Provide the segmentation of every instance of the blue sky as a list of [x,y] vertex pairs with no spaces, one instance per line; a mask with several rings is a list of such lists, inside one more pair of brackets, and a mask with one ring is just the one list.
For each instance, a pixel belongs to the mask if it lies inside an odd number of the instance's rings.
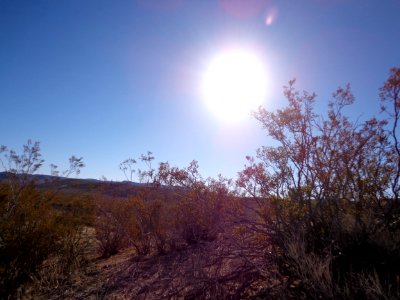
[[[199,88],[201,79],[208,64],[225,47],[246,47],[258,52],[269,73],[269,91],[263,106],[271,110],[284,105],[281,87],[293,78],[298,78],[297,88],[318,93],[317,110],[324,111],[333,91],[340,85],[351,83],[357,102],[348,112],[353,118],[379,115],[378,90],[386,78],[390,67],[400,66],[400,1],[396,0],[307,0],[302,1],[284,0],[279,1],[249,0],[128,0],[113,1],[97,0],[0,0],[0,144],[19,150],[28,139],[40,141],[45,163],[40,173],[47,173],[51,162],[63,167],[70,155],[83,156],[87,166],[79,176],[85,178],[98,178],[103,175],[112,180],[120,180],[124,177],[117,167],[125,158],[138,156],[148,150],[153,151],[157,161],[167,161],[182,168],[195,158],[204,177],[215,176],[220,173],[232,178],[244,166],[246,155],[252,155],[259,146],[271,143],[255,120],[250,117],[237,123],[224,123],[210,112],[204,104]],[[265,20],[273,12],[275,16],[274,22],[267,27]]]

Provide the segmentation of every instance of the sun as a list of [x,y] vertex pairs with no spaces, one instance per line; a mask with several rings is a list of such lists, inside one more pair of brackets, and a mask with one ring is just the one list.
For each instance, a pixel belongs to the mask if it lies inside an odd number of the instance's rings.
[[252,52],[245,50],[238,50],[236,49],[223,52],[216,56],[211,62],[204,74],[202,85],[202,91],[205,102],[208,108],[219,118],[225,121],[237,121],[245,118],[265,100],[267,89],[267,78],[264,66],[260,58]]

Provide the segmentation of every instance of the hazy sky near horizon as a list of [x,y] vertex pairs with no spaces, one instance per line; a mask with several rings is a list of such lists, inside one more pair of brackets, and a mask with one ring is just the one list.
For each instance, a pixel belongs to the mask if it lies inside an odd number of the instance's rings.
[[49,163],[56,163],[63,169],[70,155],[83,156],[87,166],[82,171],[80,178],[98,178],[103,175],[112,181],[125,179],[118,166],[123,159],[138,156],[148,150],[153,151],[157,162],[166,161],[183,168],[193,159],[199,160],[200,170],[204,177],[222,174],[232,178],[244,166],[246,155],[253,155],[258,147],[272,143],[252,116],[236,122],[226,122],[211,113],[204,102],[201,90],[201,82],[206,69],[214,57],[228,48],[246,48],[258,55],[268,74],[268,92],[262,106],[273,110],[285,104],[281,89],[290,79],[297,78],[298,89],[317,93],[317,110],[323,112],[334,90],[350,82],[357,101],[346,112],[354,118],[379,115],[378,90],[387,77],[390,67],[400,66],[400,0],[394,0],[242,0],[0,0],[0,144],[19,151],[28,139],[40,141],[43,157],[46,161],[39,173],[49,173]]

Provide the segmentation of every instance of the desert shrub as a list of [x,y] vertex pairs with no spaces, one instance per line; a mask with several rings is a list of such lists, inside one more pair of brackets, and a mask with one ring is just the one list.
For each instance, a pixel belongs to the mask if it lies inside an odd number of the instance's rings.
[[[41,269],[44,262],[49,258],[58,261],[57,266],[60,270],[50,269],[51,273],[57,276],[69,274],[71,269],[82,265],[84,259],[83,254],[84,249],[79,232],[81,226],[73,222],[61,212],[54,210],[52,206],[46,201],[42,199],[42,194],[36,190],[33,184],[28,186],[20,193],[19,197],[20,203],[14,210],[13,214],[8,217],[7,220],[2,222],[0,226],[1,240],[2,247],[0,249],[0,264],[1,292],[3,296],[11,293],[23,283],[34,277],[40,276],[37,272]],[[4,206],[8,202],[2,202],[2,212],[4,215]]]
[[[97,209],[96,230],[102,256],[108,256],[113,255],[123,248],[129,246],[134,247],[138,255],[145,255],[151,253],[163,254],[190,245],[196,244],[203,241],[213,241],[220,230],[223,219],[223,203],[228,197],[227,180],[221,177],[217,180],[203,180],[199,175],[197,162],[192,162],[187,168],[181,169],[174,167],[170,167],[168,163],[160,163],[158,170],[139,171],[140,180],[146,183],[136,187],[132,196],[119,199],[100,199],[96,200]],[[134,172],[131,165],[135,163],[134,159],[124,160],[120,168],[132,176]],[[146,160],[148,155],[141,158]]]
[[131,208],[131,212],[134,223],[134,229],[131,233],[131,237],[132,243],[138,253],[142,255],[155,251],[159,253],[164,253],[166,250],[168,224],[165,223],[165,210],[166,204],[159,200],[154,192],[158,189],[153,190],[153,188],[149,187],[148,188],[144,188],[135,196],[130,198],[129,201]]
[[96,199],[96,218],[94,223],[96,230],[96,236],[99,243],[99,251],[102,257],[108,257],[117,254],[122,249],[128,245],[128,241],[130,234],[130,230],[132,226],[132,216],[129,204],[125,200],[103,199]]
[[157,169],[153,169],[151,164],[154,159],[152,152],[140,156],[138,160],[145,164],[148,169],[142,170],[133,168],[138,161],[134,159],[126,159],[120,165],[120,169],[124,172],[126,179],[132,181],[134,174],[138,174],[138,179],[142,186],[128,201],[131,206],[131,213],[137,228],[131,234],[131,242],[139,253],[148,252],[151,247],[156,247],[158,253],[164,253],[169,250],[180,248],[184,244],[191,245],[203,241],[209,241],[214,240],[221,229],[223,204],[229,193],[227,186],[232,183],[221,176],[218,180],[209,179],[205,180],[200,176],[198,162],[192,161],[187,168],[172,167],[167,163],[160,163]]
[[195,196],[189,195],[175,204],[175,213],[174,228],[177,234],[188,244],[195,244],[204,241],[211,241],[215,239],[219,230],[217,215],[222,219],[223,217],[219,210],[216,208],[210,195],[202,194]]
[[[53,229],[56,224],[56,220],[46,208],[41,205],[40,200],[40,195],[31,187],[24,190],[20,196],[21,203],[7,219],[2,221],[0,230],[1,234],[0,263],[1,269],[0,273],[1,283],[1,293],[3,296],[10,293],[22,283],[28,279],[30,274],[35,271],[40,264],[47,258],[50,253],[54,252],[57,239],[57,232]],[[7,201],[2,202],[2,214],[4,215],[5,206],[7,205]]]
[[62,295],[64,287],[71,283],[71,275],[80,273],[85,270],[88,260],[86,254],[88,246],[89,248],[88,242],[89,238],[87,234],[87,228],[81,227],[79,229],[71,227],[66,229],[63,235],[57,242],[58,246],[56,250],[48,256],[35,273],[30,276],[33,282],[33,287],[36,292],[45,295],[50,293],[54,293],[58,290]]
[[100,253],[105,257],[116,254],[122,249],[128,246],[134,247],[136,251],[139,255],[144,255],[154,251],[161,253],[165,253],[167,246],[167,224],[164,223],[164,208],[161,202],[156,199],[149,198],[147,193],[155,191],[143,191],[127,199],[103,199],[97,201],[97,218],[95,224],[97,238],[99,241]]
[[93,196],[88,195],[84,195],[74,194],[70,195],[56,192],[49,192],[45,191],[44,194],[45,198],[49,199],[49,203],[55,211],[59,212],[63,217],[63,222],[67,222],[71,226],[92,226],[94,221],[94,212],[95,208],[94,203]]
[[221,229],[221,225],[224,219],[223,208],[224,210],[223,202],[230,196],[227,187],[229,181],[221,177],[217,180],[210,179],[204,180],[199,173],[197,161],[192,161],[187,168],[182,168],[172,167],[167,163],[161,163],[156,176],[158,184],[162,184],[169,187],[172,194],[175,199],[173,204],[174,218],[173,223],[175,232],[188,244],[195,244],[201,241],[207,241],[214,240]]
[[[28,142],[19,156],[14,150],[7,151],[7,147],[1,146],[0,151],[3,155],[0,159],[2,165],[5,169],[6,178],[0,182],[0,297],[5,298],[12,296],[20,285],[28,281],[37,274],[43,263],[51,256],[58,254],[67,260],[64,266],[71,265],[77,256],[76,247],[71,243],[71,236],[74,236],[78,227],[77,223],[73,222],[61,211],[55,210],[52,205],[55,195],[50,196],[45,192],[39,189],[37,183],[32,175],[39,169],[43,162],[41,158],[39,143]],[[71,167],[77,171],[82,166],[81,159],[70,159]]]
[[[275,263],[281,277],[296,281],[297,294],[310,299],[345,299],[349,298],[386,299],[398,297],[400,266],[398,258],[400,254],[398,217],[400,200],[399,195],[400,153],[397,135],[400,106],[400,69],[393,68],[380,92],[384,110],[390,117],[380,121],[374,118],[359,123],[353,122],[344,115],[345,108],[355,102],[350,87],[340,88],[334,93],[326,116],[318,115],[314,110],[315,94],[301,93],[294,89],[294,80],[285,89],[288,106],[276,112],[269,112],[261,107],[254,115],[278,145],[273,147],[263,147],[257,151],[257,159],[248,157],[248,166],[241,172],[237,183],[246,196],[254,197],[253,215],[237,215],[244,220],[244,227],[254,232],[252,238],[261,241],[260,236],[265,235],[265,240],[274,245],[264,244],[265,249],[275,249],[266,253],[267,261]],[[374,288],[367,287],[368,281]]]

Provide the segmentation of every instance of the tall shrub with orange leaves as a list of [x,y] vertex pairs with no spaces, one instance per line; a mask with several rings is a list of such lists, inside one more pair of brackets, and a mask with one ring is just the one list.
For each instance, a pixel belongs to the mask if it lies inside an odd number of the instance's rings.
[[[1,164],[7,177],[0,182],[0,297],[5,298],[10,297],[20,285],[29,280],[35,275],[41,265],[50,255],[62,252],[65,245],[66,237],[70,237],[72,232],[76,230],[65,218],[62,211],[58,211],[53,208],[51,199],[43,192],[38,189],[33,175],[43,164],[41,157],[39,143],[29,141],[24,147],[21,155],[12,150],[8,151],[5,146],[1,146],[0,153],[4,156],[0,157]],[[76,172],[82,165],[81,159],[74,158],[70,161]]]
[[[272,113],[261,107],[253,114],[268,134],[277,143],[273,146],[264,146],[258,150],[256,158],[248,157],[248,164],[241,173],[237,182],[245,195],[254,197],[256,217],[247,218],[247,228],[256,235],[263,234],[268,242],[264,246],[268,263],[265,268],[269,268],[272,261],[277,262],[276,268],[284,274],[280,277],[283,281],[287,274],[298,278],[300,283],[296,285],[309,299],[388,298],[399,296],[399,256],[400,217],[399,192],[400,156],[398,136],[398,128],[400,113],[400,68],[393,68],[380,91],[382,110],[388,114],[381,120],[374,117],[361,122],[354,121],[344,113],[355,100],[349,85],[337,89],[333,94],[333,99],[329,102],[327,114],[317,114],[315,109],[316,94],[296,91],[294,79],[283,91],[289,105]],[[361,283],[369,281],[379,288],[373,291]]]

